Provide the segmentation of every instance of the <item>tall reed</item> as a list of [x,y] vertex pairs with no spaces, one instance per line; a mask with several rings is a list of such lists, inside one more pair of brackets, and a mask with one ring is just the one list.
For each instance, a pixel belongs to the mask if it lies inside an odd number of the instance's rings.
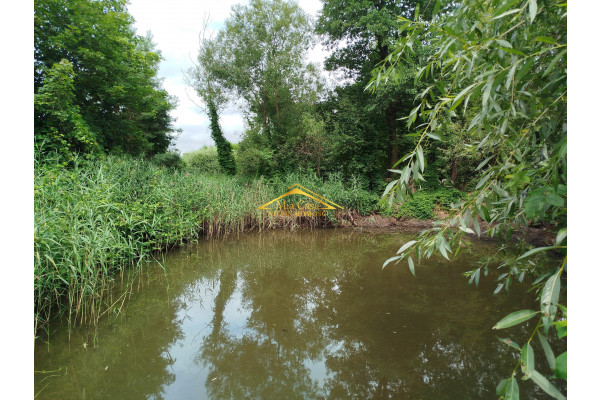
[[301,225],[322,226],[331,223],[323,218],[274,218],[256,207],[284,193],[290,185],[297,183],[317,191],[323,196],[360,213],[374,212],[377,196],[361,189],[357,182],[346,185],[335,175],[325,182],[313,174],[295,174],[268,181],[262,179],[248,180],[216,174],[207,174],[197,169],[174,170],[157,166],[149,162],[133,158],[109,156],[101,160],[88,161],[77,158],[68,167],[45,160],[36,162],[35,175],[35,228],[34,253],[35,329],[44,326],[54,314],[64,317],[71,323],[95,323],[109,309],[122,306],[124,299],[111,298],[111,286],[125,267],[138,266],[147,261],[154,252],[166,250],[202,236],[218,236],[253,229],[267,229],[280,226],[293,227]]

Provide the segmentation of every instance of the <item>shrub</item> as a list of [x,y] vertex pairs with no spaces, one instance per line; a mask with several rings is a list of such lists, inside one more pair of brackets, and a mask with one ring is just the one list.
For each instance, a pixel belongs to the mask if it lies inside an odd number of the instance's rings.
[[401,205],[398,215],[399,217],[410,218],[414,218],[422,220],[433,218],[433,213],[435,205],[435,197],[431,192],[419,191]]
[[463,193],[454,188],[443,188],[433,191],[429,191],[423,190],[416,193],[399,207],[398,217],[409,218],[414,218],[422,220],[431,219],[434,217],[434,212],[436,205],[444,210],[449,210],[452,204],[463,198]]
[[442,209],[447,210],[451,209],[453,203],[455,203],[462,199],[465,193],[453,188],[443,188],[435,191],[435,201]]
[[45,154],[52,153],[58,154],[67,160],[71,159],[74,153],[98,153],[100,149],[94,134],[81,116],[79,108],[76,104],[74,89],[74,73],[72,63],[63,59],[52,66],[47,75],[42,86],[34,96],[34,114],[35,132],[34,139],[39,151]]
[[162,166],[170,168],[179,169],[185,166],[180,155],[176,152],[165,152],[167,153],[156,154],[152,159],[153,163],[158,166]]
[[183,155],[183,160],[188,167],[195,168],[204,173],[213,174],[218,174],[223,172],[219,164],[217,150],[215,146],[205,146],[196,151],[187,153]]
[[274,172],[277,168],[274,151],[270,149],[266,140],[263,135],[260,135],[255,129],[247,129],[242,140],[239,144],[239,149],[238,156],[241,174],[250,177],[260,177],[258,176],[272,177]]

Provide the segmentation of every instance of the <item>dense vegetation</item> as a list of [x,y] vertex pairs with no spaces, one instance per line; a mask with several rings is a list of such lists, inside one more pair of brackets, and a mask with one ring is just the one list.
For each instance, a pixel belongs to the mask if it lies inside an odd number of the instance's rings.
[[[565,397],[556,387],[566,375],[566,352],[555,357],[552,347],[566,337],[566,308],[560,303],[566,278],[566,3],[530,0],[435,1],[415,0],[346,1],[326,0],[315,22],[292,0],[252,0],[246,5],[236,5],[216,36],[202,39],[196,65],[186,76],[202,100],[215,144],[184,155],[169,150],[175,130],[169,112],[177,103],[161,86],[157,74],[160,57],[150,38],[136,35],[124,0],[36,0],[34,65],[36,170],[35,175],[35,274],[36,330],[56,312],[67,314],[70,321],[95,321],[120,300],[106,297],[116,271],[144,260],[153,252],[205,235],[272,226],[282,223],[255,210],[294,183],[318,189],[320,194],[362,214],[377,212],[403,218],[429,219],[446,214],[450,216],[405,245],[385,263],[406,261],[413,274],[420,260],[437,252],[446,259],[469,246],[469,235],[487,236],[503,241],[515,240],[515,233],[536,225],[554,232],[555,242],[533,250],[523,241],[517,243],[522,255],[510,257],[499,243],[499,259],[490,259],[466,275],[476,285],[493,265],[501,269],[497,293],[528,277],[540,297],[540,310],[518,310],[494,327],[501,330],[535,318],[530,340],[521,346],[505,341],[520,352],[516,368],[498,387],[498,395],[518,399],[517,369],[555,399]],[[246,129],[239,145],[226,141],[219,122],[219,112],[236,104],[246,117]],[[324,67],[341,78],[333,88],[327,88],[317,66],[307,62],[307,51],[319,40],[332,52]],[[533,358],[534,352],[544,355],[555,377],[543,376]]]
[[191,152],[185,153],[182,158],[186,165],[190,167],[198,170],[205,174],[218,174],[222,171],[219,163],[217,150],[215,146],[204,146],[198,150]]
[[[425,49],[418,50],[424,56],[406,68],[401,84],[370,94],[365,90],[370,78],[370,71],[390,53],[390,45],[399,37],[396,15],[409,16],[419,4],[431,15],[432,5],[423,1],[383,1],[370,8],[361,4],[327,1],[318,20],[314,21],[293,1],[276,0],[272,1],[252,1],[246,6],[237,5],[216,37],[203,39],[196,67],[186,75],[203,101],[222,170],[229,174],[272,177],[298,171],[315,171],[320,177],[341,173],[345,180],[358,175],[366,188],[378,193],[386,186],[390,168],[401,153],[409,150],[416,140],[399,120],[413,108],[415,95],[423,85],[410,77],[424,61]],[[168,151],[175,130],[169,112],[177,104],[162,87],[156,75],[161,57],[150,39],[136,34],[124,0],[78,1],[36,0],[35,5],[35,61],[36,147],[41,154],[60,153],[65,161],[75,153],[93,158],[102,153],[135,155],[147,158]],[[234,158],[230,143],[223,136],[218,115],[225,105],[239,104],[247,118],[247,128]],[[340,72],[346,78],[336,87],[326,91],[316,65],[306,62],[307,51],[316,41],[322,41],[334,52],[326,62],[327,70]],[[443,179],[464,189],[471,177],[467,170],[444,171],[447,163],[439,162],[429,181],[436,189]],[[424,153],[430,162],[442,161],[442,154],[455,165],[471,165],[449,145],[444,144]]]
[[126,0],[34,0],[34,27],[35,142],[41,152],[57,152],[67,158],[74,153],[95,154],[101,152],[121,154],[153,154],[166,152],[174,131],[169,111],[175,107],[175,101],[161,86],[157,73],[161,57],[150,37],[137,36],[132,25],[133,21],[126,8]]
[[[468,244],[467,234],[486,235],[503,240],[510,239],[516,230],[523,230],[533,224],[551,225],[555,231],[555,241],[548,246],[529,249],[524,243],[522,255],[513,258],[504,254],[498,268],[503,270],[496,291],[508,290],[513,281],[523,282],[525,275],[530,275],[540,300],[540,310],[519,310],[503,318],[493,329],[505,329],[535,318],[530,338],[521,348],[508,338],[505,342],[520,352],[520,358],[511,374],[498,385],[497,393],[507,399],[519,398],[517,371],[520,365],[523,379],[531,379],[546,393],[557,399],[565,398],[550,380],[540,372],[540,362],[534,363],[534,352],[543,353],[555,378],[566,378],[566,351],[555,357],[550,342],[557,340],[567,341],[567,308],[560,304],[562,280],[566,274],[567,117],[566,113],[567,75],[566,3],[545,2],[538,7],[537,0],[523,2],[493,0],[478,2],[463,1],[451,14],[440,15],[431,22],[422,19],[416,9],[413,20],[400,17],[404,34],[387,59],[374,72],[371,86],[375,89],[393,83],[420,54],[413,47],[426,40],[431,43],[427,62],[415,75],[415,80],[423,82],[427,87],[418,95],[419,102],[408,116],[408,124],[418,140],[413,149],[397,163],[398,179],[390,182],[384,193],[390,203],[406,201],[413,185],[425,179],[422,174],[425,168],[424,146],[432,141],[442,141],[447,135],[444,127],[448,121],[463,122],[467,128],[454,133],[466,147],[475,148],[484,158],[475,169],[479,177],[474,189],[453,209],[450,217],[418,238],[403,245],[396,256],[386,262],[406,260],[414,274],[414,264],[435,251],[447,258]],[[491,264],[489,260],[467,274],[476,284]],[[540,261],[541,253],[551,253],[555,259],[549,263]],[[488,229],[482,230],[481,222],[488,224]],[[534,337],[539,338],[539,346],[534,344]],[[438,1],[434,15],[440,9]]]
[[320,218],[298,219],[281,221],[269,216],[257,207],[280,195],[282,189],[297,183],[309,187],[318,187],[323,197],[335,199],[350,209],[366,214],[374,212],[377,208],[377,196],[361,189],[358,180],[347,186],[335,175],[325,181],[313,174],[289,174],[285,178],[248,180],[228,176],[222,173],[206,172],[195,167],[182,170],[160,166],[155,163],[128,157],[110,156],[104,159],[94,160],[75,159],[68,169],[60,164],[50,168],[51,160],[43,160],[43,164],[35,170],[35,279],[36,325],[42,326],[54,312],[67,313],[70,319],[93,322],[115,302],[106,297],[116,272],[127,266],[143,262],[155,251],[163,250],[195,238],[269,227],[305,223],[317,225],[331,223]]

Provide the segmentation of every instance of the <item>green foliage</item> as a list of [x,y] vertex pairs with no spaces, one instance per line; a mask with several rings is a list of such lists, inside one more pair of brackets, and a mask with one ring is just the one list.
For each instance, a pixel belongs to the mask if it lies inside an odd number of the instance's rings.
[[464,198],[465,193],[453,188],[447,188],[445,189],[441,189],[434,192],[435,196],[436,202],[443,210],[450,210],[454,204],[457,204],[460,200]]
[[218,56],[217,51],[218,51],[217,44],[213,41],[203,38],[196,68],[188,72],[191,77],[191,84],[195,89],[206,105],[205,110],[209,117],[211,134],[216,146],[218,163],[223,171],[229,175],[235,175],[237,170],[236,164],[231,145],[225,138],[220,126],[219,121],[218,110],[227,100],[223,89],[218,83],[218,70],[220,67],[216,62]]
[[525,205],[524,209],[526,217],[533,219],[542,219],[552,221],[556,220],[559,215],[563,213],[563,208],[565,205],[565,199],[567,192],[566,185],[559,184],[556,188],[549,186],[545,186],[539,187],[531,192],[525,201]]
[[443,210],[448,210],[463,197],[463,193],[453,188],[448,189],[444,188],[433,191],[427,191],[425,190],[419,191],[405,201],[400,207],[397,216],[401,218],[415,218],[421,220],[433,219],[436,206]]
[[557,357],[556,358],[556,365],[555,374],[557,377],[562,379],[567,380],[567,352],[565,351]]
[[507,380],[505,386],[499,388],[499,391],[497,388],[497,395],[504,395],[505,400],[519,400],[519,388],[518,383],[515,377],[511,377],[511,378]]
[[269,147],[267,139],[263,134],[262,136],[257,128],[251,128],[245,131],[243,140],[239,144],[239,156],[240,172],[244,175],[252,177],[259,177],[261,176],[270,177],[274,175],[276,170],[275,151]]
[[528,310],[521,310],[512,313],[506,316],[495,325],[492,329],[503,329],[520,324],[523,322],[528,320],[538,315],[540,311]]
[[386,0],[375,2],[368,0],[360,0],[351,2],[336,0],[324,0],[322,12],[316,24],[316,32],[324,36],[324,43],[329,48],[333,48],[344,41],[347,45],[337,47],[328,59],[325,65],[328,70],[343,69],[351,78],[360,75],[369,76],[372,68],[388,56],[393,45],[401,33],[397,28],[397,20],[399,16],[408,17],[412,16],[416,9],[420,8],[422,16],[427,19],[431,17],[434,6],[433,2],[425,0],[416,0],[400,1]]
[[474,117],[477,113],[478,107],[472,105],[465,115],[450,119],[442,119],[442,125],[436,134],[443,138],[443,141],[432,141],[426,144],[424,149],[428,157],[428,166],[422,175],[427,181],[423,183],[424,188],[435,180],[445,186],[451,185],[462,190],[472,190],[481,176],[476,170],[477,166],[490,154],[485,154],[471,143],[477,140],[477,134],[467,130],[466,123],[469,117]]
[[152,162],[158,166],[161,166],[176,169],[182,169],[185,165],[179,153],[171,151],[171,152],[164,153],[153,155]]
[[219,120],[215,103],[210,100],[208,104],[210,121],[211,136],[215,142],[217,150],[219,164],[225,173],[229,175],[236,175],[236,166],[231,144],[226,140],[220,127]]
[[187,167],[197,169],[199,172],[207,174],[218,174],[223,172],[219,163],[217,150],[215,146],[206,146],[194,152],[185,153],[182,158]]
[[[263,180],[243,180],[220,173],[215,174],[196,168],[181,170],[172,168],[170,162],[179,159],[171,153],[155,156],[152,162],[134,158],[109,156],[101,160],[88,160],[75,156],[69,168],[64,167],[56,158],[43,160],[37,159],[35,171],[34,281],[36,328],[41,327],[56,312],[67,314],[71,321],[95,322],[111,302],[106,299],[117,272],[128,266],[139,265],[150,258],[153,252],[166,249],[197,237],[202,234],[207,236],[242,231],[249,228],[262,229],[276,225],[276,221],[257,207],[283,194],[288,187],[296,183],[317,190],[319,194],[346,208],[363,213],[369,213],[376,209],[378,196],[363,190],[361,182],[356,178],[344,185],[339,175],[327,180],[318,177],[314,172],[277,177],[268,183]],[[216,158],[214,147],[199,151],[212,153],[213,165]],[[157,164],[170,164],[166,168]]]
[[435,207],[434,196],[426,192],[419,192],[400,206],[398,217],[409,218],[414,218],[422,220],[432,219],[434,215],[433,212]]
[[[465,0],[452,12],[438,16],[428,23],[415,15],[414,22],[400,16],[399,32],[404,32],[385,64],[373,70],[372,88],[392,83],[397,73],[420,56],[413,47],[424,40],[431,43],[431,52],[425,65],[419,69],[414,78],[429,84],[416,98],[420,101],[407,117],[408,126],[415,130],[418,139],[413,149],[402,159],[396,172],[400,176],[383,193],[390,204],[405,201],[412,186],[423,180],[424,169],[423,150],[431,140],[445,140],[443,127],[450,121],[465,119],[466,130],[462,131],[459,148],[471,147],[485,158],[474,168],[479,178],[469,196],[457,205],[448,219],[422,234],[416,244],[393,258],[397,262],[414,255],[418,261],[436,251],[446,258],[466,244],[464,233],[482,235],[479,219],[489,224],[484,234],[501,239],[511,238],[514,229],[525,229],[535,221],[552,222],[557,228],[556,246],[537,249],[503,261],[498,268],[507,270],[499,278],[498,292],[515,278],[522,282],[526,273],[535,278],[533,288],[539,290],[541,312],[531,313],[539,319],[521,355],[523,379],[530,379],[555,399],[565,398],[557,388],[535,368],[530,342],[537,332],[546,338],[554,328],[559,338],[566,337],[566,310],[559,305],[561,277],[566,268],[566,246],[559,246],[566,238],[566,158],[567,154],[566,103],[566,56],[567,50],[566,3],[546,2],[538,8],[537,0],[472,2]],[[498,393],[506,398],[519,398],[515,376],[519,363],[509,378],[500,383]],[[563,262],[550,269],[538,262],[539,253],[550,249],[557,250]],[[502,320],[496,328],[505,328],[521,322],[513,313]],[[481,268],[487,268],[487,260],[477,269],[466,274],[477,281]],[[564,318],[558,321],[558,309],[562,310]]]
[[371,189],[375,189],[383,180],[386,171],[388,142],[384,114],[378,107],[374,107],[372,103],[373,99],[360,85],[352,85],[342,88],[336,88],[335,92],[318,105],[319,111],[325,121],[324,127],[326,139],[324,144],[325,150],[323,169],[324,173],[340,172],[346,180],[353,175],[359,176],[366,181]]
[[204,39],[199,54],[197,67],[190,71],[190,82],[210,108],[210,101],[214,101],[217,108],[227,101],[242,99],[248,120],[248,131],[240,150],[240,160],[248,160],[249,164],[243,167],[245,173],[272,176],[275,172],[286,173],[294,170],[297,165],[297,144],[307,133],[300,122],[304,113],[311,113],[321,84],[316,67],[304,61],[313,39],[309,18],[295,2],[282,0],[259,1],[253,0],[247,5],[235,5],[229,17],[215,39]]
[[[422,1],[397,2],[385,1],[373,5],[369,2],[350,3],[339,1],[327,1],[316,27],[327,46],[336,50],[327,63],[327,69],[348,72],[355,80],[323,96],[318,96],[322,88],[321,79],[314,65],[305,62],[307,50],[314,42],[310,20],[294,2],[282,0],[265,1],[252,1],[246,6],[234,6],[230,17],[215,37],[202,39],[197,65],[188,74],[188,80],[203,100],[210,116],[211,101],[219,111],[226,103],[242,99],[248,123],[238,153],[238,168],[243,175],[271,177],[300,170],[313,170],[320,176],[341,173],[345,180],[357,175],[371,190],[381,188],[389,168],[397,159],[399,153],[412,147],[415,140],[405,135],[411,132],[397,120],[413,107],[415,96],[424,85],[412,78],[418,63],[405,68],[402,74],[397,74],[398,85],[381,90],[375,94],[365,92],[372,68],[388,56],[393,39],[387,37],[397,31],[394,25],[397,15],[410,15],[417,5],[421,4],[424,15],[431,15],[433,5]],[[424,59],[427,52],[426,46],[420,47]]]
[[38,92],[34,95],[35,125],[35,143],[38,150],[47,153],[51,152],[59,154],[67,159],[74,153],[93,153],[98,151],[99,147],[93,134],[81,116],[79,108],[75,103],[73,76],[73,66],[68,60],[62,60],[52,66]]
[[[425,18],[431,16],[434,2],[422,0],[401,1],[387,0],[374,2],[369,0],[352,1],[326,0],[323,4],[323,10],[316,24],[316,32],[323,35],[324,45],[333,51],[324,64],[327,70],[340,72],[353,81],[348,86],[337,88],[333,100],[342,104],[334,104],[333,109],[347,113],[339,118],[333,114],[332,119],[342,119],[339,123],[340,132],[331,138],[335,140],[340,137],[341,147],[343,142],[355,141],[358,145],[352,145],[341,153],[346,155],[346,160],[340,160],[341,156],[334,152],[332,156],[341,161],[339,165],[349,164],[368,169],[369,178],[374,181],[386,174],[386,168],[393,168],[399,157],[400,152],[408,149],[400,147],[404,144],[404,135],[410,133],[398,120],[408,114],[414,105],[414,98],[422,84],[411,78],[422,63],[419,59],[396,70],[394,76],[396,85],[383,88],[374,95],[363,93],[371,76],[371,70],[389,57],[393,44],[403,33],[397,29],[397,16],[409,17],[419,6]],[[355,160],[372,153],[371,159],[376,157],[375,162]],[[426,46],[416,45],[415,50],[426,55]],[[377,169],[378,178],[373,176],[372,169]],[[370,149],[360,149],[368,145]]]
[[197,234],[199,222],[206,218],[206,193],[195,190],[197,183],[193,180],[145,161],[110,158],[103,161],[85,161],[75,156],[72,168],[63,168],[49,160],[38,160],[35,171],[35,207],[34,260],[36,315],[36,327],[41,326],[56,310],[88,322],[96,320],[103,306],[103,297],[116,271],[135,262],[139,257],[146,258],[153,251]]
[[338,173],[332,173],[326,178],[319,177],[314,171],[308,170],[309,171],[297,172],[284,175],[279,175],[270,180],[271,184],[275,187],[288,187],[296,183],[309,188],[318,188],[318,193],[326,198],[331,200],[347,209],[352,210],[364,215],[378,211],[378,196],[374,193],[364,189],[365,185],[358,176],[352,176],[347,180],[343,179],[342,175]]
[[161,55],[155,50],[150,37],[142,37],[135,34],[132,17],[127,12],[125,0],[34,0],[34,87],[36,95],[36,143],[46,143],[39,149],[43,151],[74,152],[94,152],[97,144],[106,152],[138,154],[153,154],[166,152],[172,138],[173,127],[169,111],[174,108],[175,102],[162,87],[157,75]]
[[298,170],[312,170],[316,171],[317,176],[320,176],[323,167],[325,163],[325,158],[329,143],[326,135],[325,122],[315,115],[311,115],[311,113],[306,112],[302,114],[300,122],[302,128],[296,142],[296,157]]

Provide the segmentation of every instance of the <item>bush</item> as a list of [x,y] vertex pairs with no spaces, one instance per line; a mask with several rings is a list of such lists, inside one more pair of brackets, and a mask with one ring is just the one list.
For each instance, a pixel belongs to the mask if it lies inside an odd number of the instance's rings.
[[238,155],[240,170],[241,174],[250,177],[260,177],[258,176],[272,177],[277,169],[275,158],[275,152],[269,148],[268,144],[264,136],[252,129],[247,129],[242,140],[239,144],[239,150]]
[[433,213],[435,205],[435,196],[432,195],[432,192],[421,191],[418,192],[412,197],[401,205],[398,215],[398,217],[409,218],[414,218],[422,220],[431,219],[433,218]]
[[165,152],[167,153],[156,154],[152,159],[153,163],[158,166],[162,166],[170,168],[179,169],[183,168],[185,165],[182,160],[181,156],[176,152]]
[[414,218],[422,220],[431,219],[434,217],[434,212],[436,205],[444,210],[449,210],[453,204],[460,200],[463,197],[463,193],[454,188],[444,188],[433,191],[429,191],[423,190],[416,193],[408,200],[401,205],[397,216],[405,218]]
[[219,164],[217,150],[215,146],[205,146],[196,151],[187,153],[183,155],[183,160],[187,167],[198,169],[201,172],[211,174],[218,174],[223,172]]
[[72,63],[64,59],[54,64],[47,74],[43,84],[34,96],[34,113],[35,132],[34,139],[39,151],[46,154],[53,153],[58,154],[66,160],[71,159],[75,153],[99,153],[100,149],[94,134],[81,116],[79,107],[77,106],[74,91],[74,75]]
[[443,188],[445,189],[440,189],[435,192],[435,201],[442,209],[447,210],[451,209],[453,204],[457,202],[463,198],[464,193],[454,188]]
[[357,175],[352,175],[344,185],[341,173],[331,173],[323,188],[324,196],[334,201],[338,204],[343,204],[345,208],[357,211],[361,214],[369,214],[377,211],[379,196],[374,192],[368,192],[364,187],[369,183],[365,180],[361,180]]

